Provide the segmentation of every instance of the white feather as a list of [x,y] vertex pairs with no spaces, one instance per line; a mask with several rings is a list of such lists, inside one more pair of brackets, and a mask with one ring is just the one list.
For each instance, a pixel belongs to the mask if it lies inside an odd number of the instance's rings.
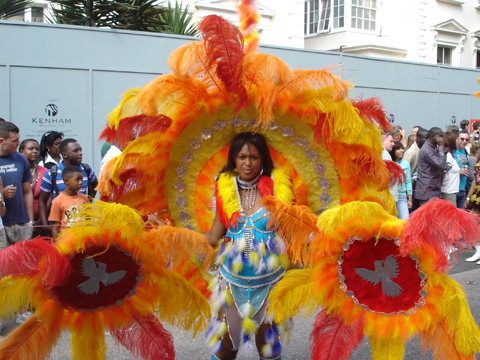
[[256,350],[255,352],[255,347],[251,339],[242,345],[240,349],[241,354],[245,356],[245,357],[249,359],[253,359],[255,356]]
[[265,262],[261,257],[256,267],[255,268],[255,273],[258,275],[263,274],[265,272],[266,266]]
[[237,251],[241,253],[242,252],[245,250],[246,246],[247,243],[245,238],[243,237],[238,239],[237,239],[235,243],[236,245]]
[[250,303],[248,302],[244,304],[240,307],[240,312],[242,315],[242,317],[250,317],[250,315],[252,311],[252,307]]
[[269,344],[266,344],[262,349],[262,356],[265,358],[271,358],[273,354],[273,346]]

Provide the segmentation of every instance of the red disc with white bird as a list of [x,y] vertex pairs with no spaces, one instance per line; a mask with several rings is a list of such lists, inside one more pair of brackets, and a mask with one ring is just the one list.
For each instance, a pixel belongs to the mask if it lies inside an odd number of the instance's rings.
[[366,310],[393,315],[399,313],[412,313],[425,304],[424,298],[427,294],[425,287],[426,274],[421,270],[420,264],[415,258],[408,256],[404,257],[400,255],[398,248],[394,240],[383,238],[378,239],[373,238],[366,241],[356,238],[349,240],[349,246],[344,249],[343,255],[339,257],[339,281],[343,283],[342,287],[346,292],[347,296],[352,297],[355,302]]
[[118,246],[111,246],[106,249],[102,247],[91,246],[82,253],[76,253],[70,258],[72,271],[64,284],[52,289],[52,293],[59,305],[70,310],[87,311],[121,304],[127,298],[135,294],[135,288],[142,279],[141,272],[141,266],[133,259],[131,255]]

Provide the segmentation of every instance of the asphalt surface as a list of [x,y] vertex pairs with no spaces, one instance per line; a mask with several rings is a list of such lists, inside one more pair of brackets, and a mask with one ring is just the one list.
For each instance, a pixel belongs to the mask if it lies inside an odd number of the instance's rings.
[[[470,250],[458,255],[458,262],[451,265],[450,276],[462,284],[465,288],[472,313],[478,324],[480,320],[480,265],[466,262],[465,259],[474,253]],[[309,340],[309,334],[312,328],[313,319],[296,318],[295,326],[290,336],[290,342],[283,347],[282,360],[310,360]],[[176,351],[176,359],[180,360],[201,359],[210,359],[209,353],[206,348],[203,334],[199,334],[196,338],[192,339],[191,334],[170,326],[165,326],[173,333]],[[70,360],[70,343],[68,333],[64,333],[51,355],[50,360]],[[107,333],[107,360],[126,360],[135,359],[132,355],[116,345]],[[406,345],[404,359],[433,359],[429,353],[423,356],[419,347],[419,340],[415,338]],[[371,358],[370,347],[366,338],[356,351],[350,356],[350,360],[366,360]],[[14,321],[6,321],[0,336],[6,336],[16,325]],[[252,359],[258,359],[258,355],[254,356],[240,353],[237,359],[241,360]],[[479,354],[476,359],[480,359]]]

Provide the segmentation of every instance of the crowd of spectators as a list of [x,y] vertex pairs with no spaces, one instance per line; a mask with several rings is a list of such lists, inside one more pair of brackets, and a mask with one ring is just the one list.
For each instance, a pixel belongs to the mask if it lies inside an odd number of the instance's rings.
[[[382,132],[383,160],[393,160],[400,165],[406,176],[405,182],[400,184],[395,181],[390,184],[390,191],[396,202],[398,217],[402,219],[407,219],[411,213],[431,199],[436,198],[441,198],[450,202],[460,209],[468,209],[480,214],[480,186],[476,186],[476,178],[478,174],[480,180],[480,165],[476,166],[480,159],[480,123],[472,124],[473,132],[469,131],[470,123],[467,119],[460,122],[460,128],[454,125],[448,127],[446,133],[436,126],[427,130],[419,126],[413,127],[411,135],[407,137],[405,131],[399,126],[395,127],[388,133]],[[480,264],[480,245],[473,256],[466,260]]]
[[[0,119],[0,250],[25,239],[30,239],[38,235],[57,237],[60,230],[66,229],[71,225],[72,217],[77,211],[80,205],[95,197],[95,189],[98,183],[96,176],[92,167],[87,164],[82,163],[83,155],[81,146],[76,139],[63,139],[62,132],[48,131],[42,136],[40,144],[34,139],[25,139],[20,142],[21,136],[19,128],[15,124]],[[16,316],[16,323],[23,323],[31,313],[26,311]]]

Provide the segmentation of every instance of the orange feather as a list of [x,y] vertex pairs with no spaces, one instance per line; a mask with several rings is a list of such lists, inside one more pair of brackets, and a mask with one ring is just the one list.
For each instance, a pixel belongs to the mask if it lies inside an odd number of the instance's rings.
[[3,339],[0,343],[0,360],[23,360],[27,359],[36,360],[42,360],[48,358],[52,350],[60,337],[62,330],[60,327],[49,327],[42,321],[32,314],[26,321],[11,332],[7,338]]

